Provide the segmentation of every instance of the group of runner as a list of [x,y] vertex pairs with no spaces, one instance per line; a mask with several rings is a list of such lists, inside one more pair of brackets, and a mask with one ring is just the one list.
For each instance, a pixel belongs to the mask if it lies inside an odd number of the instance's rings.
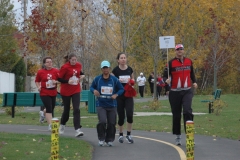
[[[133,87],[134,83],[134,78],[133,69],[127,65],[127,58],[125,53],[119,53],[117,56],[118,65],[111,70],[111,66],[108,60],[102,61],[100,66],[102,74],[95,77],[91,85],[90,90],[96,97],[96,103],[98,119],[98,123],[96,125],[100,147],[106,145],[112,146],[115,139],[116,129],[116,122],[118,125],[119,133],[118,142],[123,143],[125,138],[128,143],[135,143],[131,135],[133,122],[134,102],[133,97],[136,96],[136,92]],[[40,93],[41,98],[46,109],[46,118],[49,125],[48,129],[51,130],[51,120],[53,116],[53,111],[55,106],[57,91],[57,83],[61,83],[60,92],[63,101],[64,109],[61,118],[59,132],[60,134],[64,134],[65,126],[69,118],[71,100],[73,107],[73,122],[76,133],[75,137],[83,136],[80,115],[80,111],[79,107],[80,103],[80,96],[81,88],[79,84],[84,76],[82,72],[82,65],[77,61],[77,57],[74,53],[67,56],[67,62],[58,70],[52,67],[52,57],[47,57],[43,59],[43,63],[44,67],[38,71],[35,82]],[[173,117],[172,131],[176,136],[176,145],[181,145],[181,115],[183,111],[184,128],[186,129],[185,125],[186,121],[191,120],[193,121],[193,117],[191,105],[193,94],[191,87],[197,88],[197,85],[192,62],[189,58],[184,57],[184,48],[182,44],[178,44],[175,48],[176,53],[176,57],[169,61],[163,75],[165,82],[171,86],[169,94],[169,100]],[[126,128],[127,131],[124,139],[124,126],[125,118],[127,123]]]

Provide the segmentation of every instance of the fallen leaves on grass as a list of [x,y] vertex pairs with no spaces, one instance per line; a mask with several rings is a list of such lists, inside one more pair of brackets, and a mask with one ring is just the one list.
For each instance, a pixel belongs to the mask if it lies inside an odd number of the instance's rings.
[[156,132],[156,130],[150,130],[150,132]]
[[45,139],[43,138],[41,138],[37,141],[40,142],[41,142]]

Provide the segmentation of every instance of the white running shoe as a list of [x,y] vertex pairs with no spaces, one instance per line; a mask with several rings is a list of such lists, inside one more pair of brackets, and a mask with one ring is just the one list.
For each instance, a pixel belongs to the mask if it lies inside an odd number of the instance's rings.
[[60,125],[59,130],[59,134],[64,134],[65,126],[66,125]]
[[40,116],[39,121],[40,123],[44,123],[44,117],[45,119],[44,114],[44,113],[45,112],[41,111],[40,110],[39,115]]
[[134,143],[134,141],[131,136],[132,135],[127,135],[126,138],[127,142],[130,143]]
[[100,141],[99,139],[99,146],[104,146],[104,141]]
[[48,129],[48,131],[51,131],[52,129],[51,124],[49,124]]
[[113,142],[107,142],[107,144],[110,148],[111,147],[113,146]]
[[80,128],[76,130],[76,132],[75,137],[79,137],[84,135],[84,134],[81,130]]
[[179,146],[181,146],[181,135],[176,135],[175,144]]
[[122,143],[124,142],[124,137],[123,136],[119,136],[118,140],[121,144]]
[[179,146],[181,146],[181,138],[179,137],[178,136],[175,140],[175,144]]

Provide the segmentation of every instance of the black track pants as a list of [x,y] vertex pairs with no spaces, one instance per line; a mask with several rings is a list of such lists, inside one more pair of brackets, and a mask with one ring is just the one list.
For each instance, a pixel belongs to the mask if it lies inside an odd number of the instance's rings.
[[190,120],[193,121],[192,106],[191,108],[192,103],[193,93],[191,89],[188,90],[176,91],[171,91],[170,89],[169,96],[169,100],[171,107],[172,115],[172,130],[173,134],[180,135],[181,133],[181,114],[183,110],[183,114],[184,128],[186,133],[186,121]]

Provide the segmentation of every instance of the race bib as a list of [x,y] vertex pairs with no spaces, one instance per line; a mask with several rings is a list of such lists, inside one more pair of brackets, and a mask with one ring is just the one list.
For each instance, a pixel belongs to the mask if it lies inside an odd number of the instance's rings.
[[105,94],[112,95],[113,89],[113,87],[103,86],[101,88],[101,94]]
[[130,76],[128,75],[124,75],[126,76],[119,76],[119,79],[121,83],[128,83],[129,79],[130,81]]
[[53,80],[48,80],[46,83],[46,88],[55,88],[56,86],[53,82]]
[[70,85],[78,85],[78,81],[77,83],[78,79],[76,76],[72,76],[72,78],[71,76],[69,80],[72,80],[74,82]]

